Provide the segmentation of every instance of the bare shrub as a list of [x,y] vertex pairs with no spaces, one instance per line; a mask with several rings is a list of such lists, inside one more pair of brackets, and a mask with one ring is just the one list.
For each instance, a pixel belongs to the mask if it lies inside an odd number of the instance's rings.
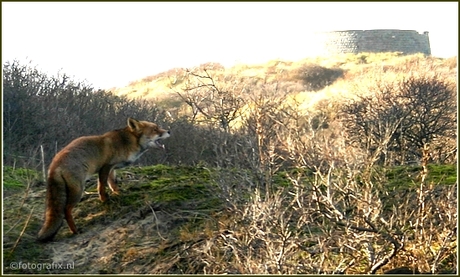
[[191,109],[192,113],[191,118],[192,122],[198,121],[208,124],[216,124],[225,130],[228,130],[230,124],[239,116],[239,112],[243,104],[243,100],[236,91],[236,87],[229,89],[217,84],[206,68],[199,68],[201,69],[186,70],[186,75],[183,87],[180,91],[176,90],[176,92]]
[[248,167],[248,161],[242,158],[243,152],[247,152],[248,146],[249,148],[247,139],[239,135],[230,134],[218,126],[196,125],[187,118],[179,118],[172,122],[168,125],[171,131],[172,135],[165,143],[166,147],[166,156],[162,162],[173,164],[182,164],[195,165],[203,163],[213,166],[222,167],[235,166]]
[[399,137],[395,135],[403,120],[410,112],[406,107],[406,99],[397,94],[394,87],[385,83],[380,83],[375,86],[375,94],[362,96],[357,100],[352,101],[343,106],[342,111],[343,115],[342,120],[349,135],[349,139],[350,143],[367,151],[370,155],[369,166],[378,161],[382,164],[389,164],[394,161],[389,161],[389,150]]
[[455,96],[456,88],[436,74],[432,75],[426,74],[419,76],[412,75],[400,81],[393,83],[376,83],[371,89],[374,93],[361,96],[358,100],[352,101],[343,106],[342,111],[343,122],[350,136],[350,142],[374,153],[371,157],[374,162],[379,161],[380,164],[404,164],[408,162],[419,161],[421,157],[421,150],[425,144],[429,144],[436,154],[431,157],[437,162],[451,162],[455,160],[456,147],[454,143],[456,136],[456,109]]
[[[456,119],[457,115],[456,94],[456,87],[452,84],[446,81],[436,74],[429,74],[421,76],[410,76],[402,80],[399,84],[398,88],[401,96],[405,98],[405,105],[409,112],[402,123],[400,136],[404,137],[407,141],[413,145],[415,149],[421,149],[426,143],[434,143],[435,139],[456,139]],[[450,151],[452,148],[445,150]]]

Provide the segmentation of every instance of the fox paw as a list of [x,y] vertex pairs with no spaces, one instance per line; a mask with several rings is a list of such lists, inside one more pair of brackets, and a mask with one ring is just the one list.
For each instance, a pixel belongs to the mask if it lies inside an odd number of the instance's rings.
[[109,197],[107,193],[103,193],[105,194],[101,194],[100,193],[99,198],[102,202],[106,202],[107,201]]

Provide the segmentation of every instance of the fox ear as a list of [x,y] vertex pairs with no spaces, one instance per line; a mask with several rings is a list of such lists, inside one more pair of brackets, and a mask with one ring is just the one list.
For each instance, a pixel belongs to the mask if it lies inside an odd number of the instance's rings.
[[139,121],[135,119],[131,118],[130,119],[129,117],[127,122],[129,127],[133,130],[137,130],[139,127]]

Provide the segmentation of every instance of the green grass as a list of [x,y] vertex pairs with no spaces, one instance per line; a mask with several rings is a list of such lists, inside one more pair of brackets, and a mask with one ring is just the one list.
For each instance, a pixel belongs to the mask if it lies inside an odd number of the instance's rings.
[[[109,222],[133,211],[141,210],[148,206],[171,211],[180,211],[185,210],[204,211],[208,212],[221,209],[222,204],[219,198],[217,189],[210,177],[210,171],[201,167],[154,165],[156,166],[137,167],[133,167],[117,170],[118,182],[121,191],[119,195],[114,195],[109,192],[109,201],[101,204],[96,194],[89,196],[89,200],[85,200],[85,205],[79,205],[77,218],[84,218],[76,224],[85,228],[98,222]],[[92,186],[87,191],[96,192],[96,181],[94,180]],[[88,217],[91,220],[84,219]]]
[[26,187],[27,183],[33,180],[39,180],[40,172],[30,169],[20,168],[8,166],[3,166],[3,186],[6,188],[22,188]]
[[[386,182],[383,187],[390,189],[401,187],[407,188],[420,185],[420,174],[422,170],[422,166],[393,166],[384,168],[379,167],[375,167],[376,173],[373,173],[378,176],[383,172]],[[429,184],[442,185],[453,185],[457,183],[457,172],[456,165],[451,165],[447,164],[443,165],[433,164],[428,164],[428,173],[425,182]],[[314,174],[311,170],[305,169],[291,169],[289,170],[283,170],[275,173],[272,180],[276,187],[287,187],[291,185],[291,182],[287,176],[292,176],[295,180],[296,176],[301,176],[301,180],[306,181],[314,179]]]
[[[390,188],[401,187],[405,187],[418,186],[421,180],[420,175],[422,168],[421,166],[394,166],[396,167],[386,168],[386,176],[388,179],[388,185]],[[456,184],[457,180],[457,176],[456,165],[444,165],[428,164],[428,174],[425,181],[429,184],[450,185]]]
[[143,182],[138,185],[131,185],[126,189],[132,192],[142,191],[146,195],[150,201],[163,203],[165,204],[179,206],[190,201],[200,209],[211,208],[218,201],[212,197],[215,188],[210,179],[210,172],[206,169],[198,167],[182,166],[173,166],[157,165],[140,168],[130,168],[125,170],[131,173],[142,176]]

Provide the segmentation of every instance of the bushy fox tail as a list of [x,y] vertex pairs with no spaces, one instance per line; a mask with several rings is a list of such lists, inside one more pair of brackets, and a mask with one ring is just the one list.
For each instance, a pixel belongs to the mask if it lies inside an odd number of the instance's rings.
[[46,242],[52,240],[59,230],[63,222],[65,215],[65,211],[67,200],[67,193],[65,181],[62,177],[57,179],[53,176],[49,176],[47,184],[46,201],[46,206],[45,217],[43,226],[39,232],[37,238],[38,241],[42,242]]

